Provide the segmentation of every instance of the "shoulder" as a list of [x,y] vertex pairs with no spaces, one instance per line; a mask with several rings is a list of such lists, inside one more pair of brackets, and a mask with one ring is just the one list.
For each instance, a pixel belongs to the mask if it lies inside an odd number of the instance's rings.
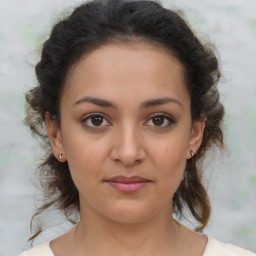
[[47,243],[44,243],[40,245],[36,246],[32,248],[27,251],[25,251],[19,255],[17,256],[54,256],[54,255],[51,249],[50,250],[49,242],[45,242]]
[[203,256],[220,256],[218,255],[227,256],[256,256],[255,254],[247,250],[246,250],[234,245],[221,242],[213,238],[208,236],[208,243],[204,253]]

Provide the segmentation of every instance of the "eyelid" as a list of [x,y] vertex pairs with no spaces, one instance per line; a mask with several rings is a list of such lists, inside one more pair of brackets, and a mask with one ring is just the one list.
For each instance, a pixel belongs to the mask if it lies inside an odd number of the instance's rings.
[[[108,119],[105,115],[106,114],[104,114],[100,112],[91,112],[93,113],[89,113],[84,116],[83,117],[81,121],[81,124],[86,127],[90,129],[100,129],[104,127],[112,125]],[[85,124],[85,121],[91,118],[92,117],[96,117],[94,116],[99,116],[106,120],[108,123],[108,125],[92,126],[88,126],[90,125]]]
[[146,123],[150,121],[151,119],[152,121],[152,118],[160,116],[161,117],[163,117],[167,119],[170,123],[166,126],[152,126],[159,129],[167,128],[172,125],[173,125],[178,122],[169,114],[162,112],[158,112],[160,113],[155,113],[151,115],[148,117],[148,121],[146,121]]

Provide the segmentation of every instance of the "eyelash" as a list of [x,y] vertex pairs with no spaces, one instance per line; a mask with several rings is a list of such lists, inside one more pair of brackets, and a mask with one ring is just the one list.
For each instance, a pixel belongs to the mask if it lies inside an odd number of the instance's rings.
[[170,127],[170,126],[175,124],[176,122],[172,116],[171,118],[171,116],[164,113],[158,113],[156,114],[155,114],[152,116],[150,118],[148,122],[147,120],[148,123],[150,120],[153,120],[153,118],[160,117],[165,118],[163,119],[167,120],[168,124],[164,126],[152,126],[160,129],[164,129]]
[[[99,129],[103,126],[95,126],[86,124],[87,119],[88,120],[90,120],[94,117],[100,117],[105,120],[107,120],[107,119],[104,114],[100,113],[91,113],[87,115],[82,119],[81,124],[82,122],[82,126],[83,125],[90,129]],[[108,120],[107,122],[109,123]],[[109,126],[111,125],[106,125]]]
[[[103,113],[90,113],[83,118],[81,122],[83,126],[85,126],[90,129],[99,129],[105,126],[110,126],[111,124],[97,126],[91,125],[86,124],[87,121],[92,119],[94,117],[99,117],[103,119],[109,123],[110,123],[107,119]],[[150,119],[145,123],[147,123],[154,118],[159,117],[161,117],[168,121],[168,124],[164,126],[152,126],[159,129],[164,129],[170,127],[170,126],[175,124],[177,122],[171,116],[164,113],[157,113],[150,117]],[[149,125],[148,125],[146,126],[151,126]]]

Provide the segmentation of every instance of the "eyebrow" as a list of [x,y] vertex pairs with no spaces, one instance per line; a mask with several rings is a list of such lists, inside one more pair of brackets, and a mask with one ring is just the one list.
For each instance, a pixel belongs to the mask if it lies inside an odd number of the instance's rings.
[[[110,101],[98,98],[86,96],[75,102],[73,106],[75,106],[84,103],[90,103],[103,107],[113,108],[117,109],[118,107],[118,106]],[[178,105],[183,109],[183,106],[181,102],[173,98],[169,97],[162,97],[164,98],[151,99],[144,102],[140,105],[140,109],[149,108],[155,106],[161,105],[169,103],[174,103]]]
[[92,97],[83,97],[83,98],[75,102],[73,106],[78,105],[82,103],[91,103],[102,107],[106,107],[117,108],[117,105],[109,101],[103,99]]
[[161,105],[169,103],[174,103],[178,105],[183,109],[183,106],[181,102],[173,98],[169,97],[165,97],[161,98],[148,100],[144,102],[141,104],[141,108],[148,108],[154,106]]

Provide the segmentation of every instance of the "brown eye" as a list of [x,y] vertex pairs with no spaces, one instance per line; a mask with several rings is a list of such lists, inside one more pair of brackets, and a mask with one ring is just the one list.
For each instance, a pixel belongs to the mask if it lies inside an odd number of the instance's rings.
[[98,126],[102,124],[103,122],[103,118],[100,116],[93,116],[95,117],[91,117],[91,122],[94,126]]
[[102,128],[106,126],[109,126],[110,124],[103,115],[91,113],[92,114],[87,115],[81,122],[83,125],[89,128]]
[[164,117],[160,116],[157,116],[153,118],[152,117],[152,121],[154,125],[159,126],[163,125],[163,124],[165,120],[164,121]]
[[147,126],[151,126],[157,128],[157,127],[162,128],[167,128],[172,125],[176,123],[176,122],[171,116],[164,114],[159,113],[149,119],[146,123]]

